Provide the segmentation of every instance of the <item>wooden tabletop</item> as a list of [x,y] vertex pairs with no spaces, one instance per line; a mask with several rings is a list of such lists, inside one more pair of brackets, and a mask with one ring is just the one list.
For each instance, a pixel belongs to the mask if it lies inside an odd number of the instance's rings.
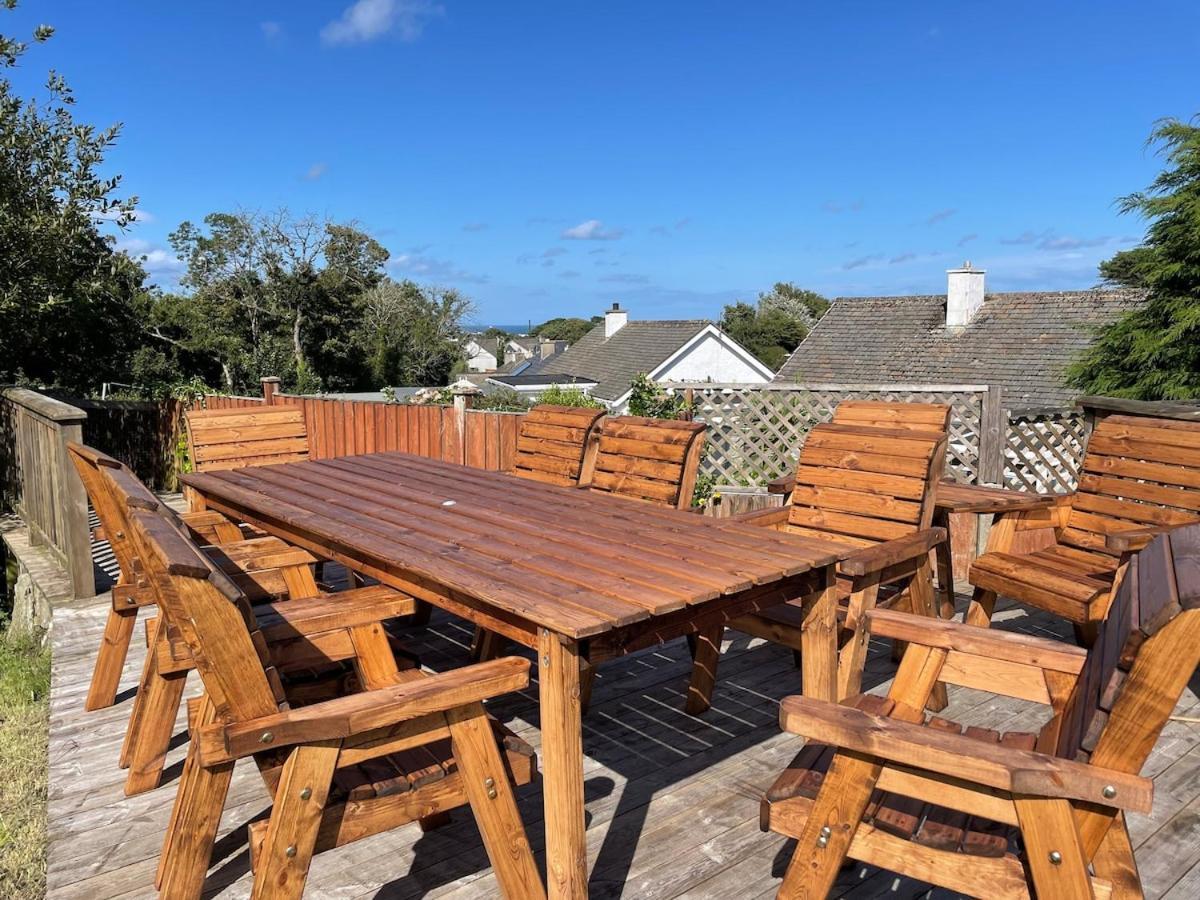
[[344,548],[350,556],[452,589],[516,618],[572,638],[586,638],[825,566],[839,558],[828,544],[793,535],[572,488],[564,488],[402,453],[380,453],[183,476],[183,481],[215,505],[290,533],[307,535],[326,548]]

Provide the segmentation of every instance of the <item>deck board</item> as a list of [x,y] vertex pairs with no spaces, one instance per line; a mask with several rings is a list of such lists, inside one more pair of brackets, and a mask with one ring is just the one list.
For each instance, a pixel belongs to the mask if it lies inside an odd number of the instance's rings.
[[[791,652],[729,630],[711,711],[698,719],[682,713],[690,662],[682,640],[601,665],[590,711],[583,723],[592,897],[703,898],[773,896],[788,860],[789,841],[757,830],[758,797],[800,746],[797,738],[778,731],[776,702],[796,688]],[[57,608],[52,640],[48,897],[97,899],[153,896],[153,875],[183,756],[182,715],[162,788],[127,799],[116,760],[144,650],[140,632],[126,665],[116,707],[86,714],[82,705],[107,605],[107,595]],[[459,812],[450,826],[423,835],[415,824],[315,857],[310,875],[309,896],[482,898],[494,896],[495,884],[470,814]],[[1145,769],[1156,781],[1153,813],[1129,818],[1148,897],[1192,898],[1200,887],[1200,724],[1171,720]],[[243,761],[236,772],[207,889],[209,897],[244,897],[248,892],[245,826],[267,809],[267,796],[254,766]],[[942,715],[969,724],[1032,730],[1040,720],[1028,705],[951,687],[951,705]],[[414,633],[410,645],[426,665],[436,670],[466,664],[471,632],[464,623],[436,613],[429,628]],[[850,898],[926,896],[928,887],[878,870],[855,865],[841,872],[834,895]],[[536,686],[488,706],[494,714],[538,748]],[[540,863],[544,841],[540,784],[519,790],[519,805]],[[1065,631],[1051,619],[1009,610],[997,614],[999,627],[1062,637]],[[894,671],[886,644],[875,643],[869,655],[865,685],[881,692]],[[1184,695],[1176,715],[1200,718],[1197,677]],[[199,690],[194,674],[187,694]]]

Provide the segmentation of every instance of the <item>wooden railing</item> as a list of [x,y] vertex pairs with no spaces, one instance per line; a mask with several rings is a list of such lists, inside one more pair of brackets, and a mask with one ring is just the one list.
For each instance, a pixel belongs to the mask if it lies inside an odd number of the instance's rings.
[[0,439],[5,457],[0,463],[4,473],[6,503],[18,513],[28,529],[32,544],[46,547],[69,574],[76,597],[90,597],[96,593],[90,547],[87,495],[70,462],[66,448],[68,441],[82,442],[86,411],[25,388],[8,388],[3,391],[0,406]]

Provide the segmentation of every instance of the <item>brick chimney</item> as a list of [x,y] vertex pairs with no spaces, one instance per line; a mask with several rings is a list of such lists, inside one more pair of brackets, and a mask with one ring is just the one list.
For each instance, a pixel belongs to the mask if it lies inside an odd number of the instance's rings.
[[626,325],[628,320],[628,316],[626,311],[621,309],[618,302],[614,302],[610,310],[607,310],[604,315],[605,339],[609,338]]
[[968,325],[983,303],[985,295],[984,286],[985,270],[974,268],[970,261],[966,261],[961,268],[947,270],[948,281],[946,311],[946,328],[951,329],[961,329]]

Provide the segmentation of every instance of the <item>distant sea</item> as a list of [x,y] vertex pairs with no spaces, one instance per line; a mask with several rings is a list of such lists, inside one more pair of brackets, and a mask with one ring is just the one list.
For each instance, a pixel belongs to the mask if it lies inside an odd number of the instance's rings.
[[474,323],[467,326],[466,330],[474,332],[481,332],[494,327],[513,334],[524,334],[528,333],[530,327],[529,323],[513,324]]

